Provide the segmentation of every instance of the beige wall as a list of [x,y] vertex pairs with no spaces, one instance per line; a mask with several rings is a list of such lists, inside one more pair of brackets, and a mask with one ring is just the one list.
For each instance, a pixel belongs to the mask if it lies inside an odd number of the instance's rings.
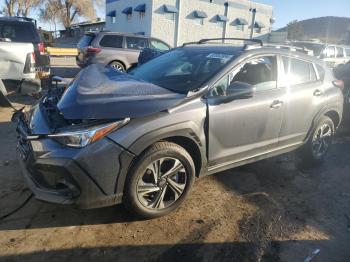
[[[107,13],[113,9],[117,10],[118,15],[115,24],[110,23],[111,18],[106,17],[106,30],[134,33],[143,32],[150,36],[156,37],[165,41],[172,46],[176,46],[176,36],[177,24],[179,25],[178,44],[195,41],[205,38],[220,38],[223,34],[223,29],[216,20],[216,15],[225,15],[225,8],[224,4],[227,0],[213,0],[213,4],[206,0],[121,0],[107,5]],[[273,15],[272,6],[265,5],[245,0],[229,0],[228,16],[229,20],[226,27],[226,37],[236,37],[249,38],[252,15],[248,8],[257,8],[256,21],[262,22],[266,27],[262,29],[261,34],[254,34],[255,37],[269,33],[271,29],[270,19]],[[127,20],[125,15],[120,13],[125,7],[130,6],[134,8],[141,3],[147,3],[145,19],[139,19],[138,13],[134,12],[131,19]],[[178,6],[179,1],[181,6],[180,10],[178,23],[167,19],[164,10],[164,4],[168,4],[174,6]],[[194,10],[204,11],[209,17],[204,19],[204,25],[198,25],[195,21],[193,15]],[[233,23],[236,18],[244,18],[250,24],[245,26],[244,32],[237,30]]]

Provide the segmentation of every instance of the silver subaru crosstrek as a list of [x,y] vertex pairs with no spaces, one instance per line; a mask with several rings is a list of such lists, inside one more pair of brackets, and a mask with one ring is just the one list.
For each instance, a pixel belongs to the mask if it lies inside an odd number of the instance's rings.
[[116,70],[124,72],[125,71],[138,63],[139,54],[143,49],[148,48],[160,51],[168,51],[171,47],[164,42],[158,39],[135,34],[127,34],[104,31],[102,32],[90,32],[85,34],[77,44],[78,54],[76,58],[77,65],[81,67],[85,67],[91,64],[98,64],[109,65]]
[[263,46],[259,40],[254,40],[254,45],[236,46],[225,44],[218,44],[213,40],[203,40],[195,44],[188,44],[165,53],[132,70],[129,74],[118,72],[109,67],[98,65],[91,65],[84,69],[67,88],[54,88],[29,112],[15,114],[14,119],[18,119],[18,156],[23,173],[36,198],[51,202],[89,208],[107,206],[123,203],[130,210],[142,217],[151,218],[164,215],[176,209],[186,198],[196,178],[288,152],[297,149],[303,160],[314,164],[324,160],[331,146],[333,136],[342,119],[343,105],[342,82],[335,79],[331,70],[320,60],[302,53]]

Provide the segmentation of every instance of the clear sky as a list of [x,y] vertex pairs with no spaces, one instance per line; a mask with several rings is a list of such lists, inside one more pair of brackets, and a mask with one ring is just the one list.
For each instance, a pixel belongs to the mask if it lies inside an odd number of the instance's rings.
[[[254,0],[257,2],[272,5],[274,10],[274,17],[276,18],[276,22],[273,29],[277,29],[285,26],[289,22],[296,19],[301,20],[318,17],[325,16],[331,16],[350,17],[350,0]],[[103,18],[105,13],[104,6],[97,9],[97,16]],[[49,25],[46,23],[38,23],[46,29],[49,29]],[[33,10],[31,14],[35,17],[39,13]],[[3,0],[0,0],[0,8],[3,9]],[[190,0],[181,0],[184,1],[192,1]]]
[[296,19],[301,20],[318,17],[325,16],[329,16],[350,17],[350,0],[256,0],[256,2],[272,5],[274,12],[274,17],[276,18],[276,22],[273,29],[277,29],[285,26],[289,22]]

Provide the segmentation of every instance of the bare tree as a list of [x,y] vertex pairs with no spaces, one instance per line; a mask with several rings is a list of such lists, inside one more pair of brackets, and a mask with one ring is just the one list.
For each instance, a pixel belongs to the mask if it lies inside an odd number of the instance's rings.
[[5,13],[9,16],[25,16],[25,17],[29,16],[30,10],[35,7],[39,6],[43,1],[44,0],[4,0],[5,4],[5,10],[4,8]]
[[78,17],[83,17],[89,19],[95,18],[96,14],[95,6],[102,5],[102,0],[46,0],[45,6],[42,10],[41,15],[42,19],[48,21],[48,20],[53,21],[50,17],[55,16],[58,22],[60,23],[67,29],[71,28],[73,21]]
[[15,14],[15,7],[18,1],[16,0],[4,0],[5,4],[5,7],[4,11],[7,15],[12,16],[16,15]]

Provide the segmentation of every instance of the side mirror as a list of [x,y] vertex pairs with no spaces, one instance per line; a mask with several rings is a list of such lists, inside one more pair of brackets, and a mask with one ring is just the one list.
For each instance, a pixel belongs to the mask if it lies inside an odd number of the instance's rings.
[[232,82],[228,88],[227,89],[227,96],[231,97],[235,99],[244,99],[249,98],[254,96],[255,88],[251,85],[247,83],[236,81],[237,82]]

